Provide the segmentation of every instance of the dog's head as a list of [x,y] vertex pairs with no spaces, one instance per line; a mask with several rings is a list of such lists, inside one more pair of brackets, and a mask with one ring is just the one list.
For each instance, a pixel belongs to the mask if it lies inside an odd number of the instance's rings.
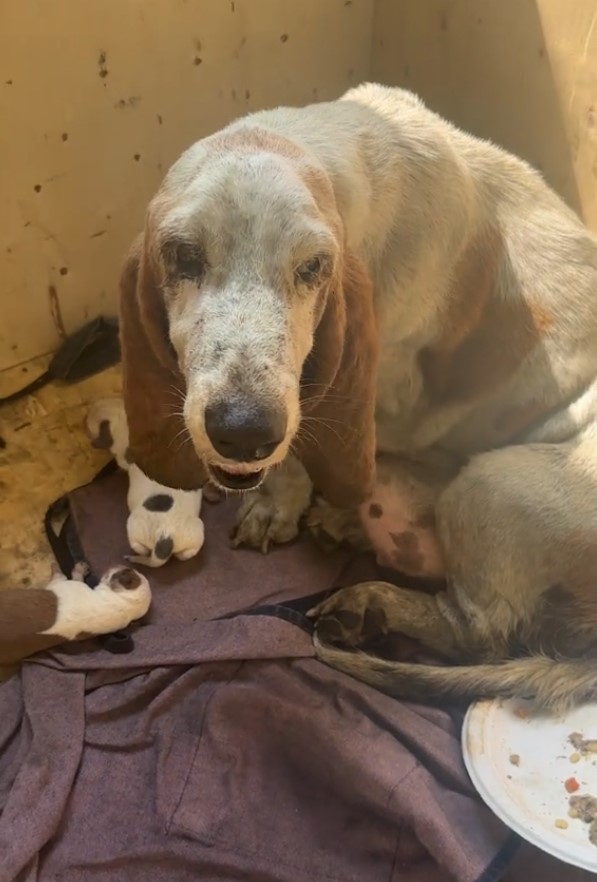
[[300,455],[320,491],[342,503],[364,496],[372,476],[374,449],[373,404],[376,361],[376,337],[370,284],[363,266],[345,250],[344,231],[329,176],[307,153],[288,141],[263,129],[240,125],[198,143],[177,162],[149,208],[144,236],[138,241],[123,273],[121,310],[125,397],[133,458],[147,475],[168,486],[192,489],[202,485],[207,477],[228,491],[256,488],[271,467],[281,463],[291,449]]

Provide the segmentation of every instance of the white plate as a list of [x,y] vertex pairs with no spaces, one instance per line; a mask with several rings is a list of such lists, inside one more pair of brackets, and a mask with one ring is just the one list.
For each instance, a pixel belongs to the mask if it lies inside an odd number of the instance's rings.
[[[586,705],[558,718],[533,714],[523,701],[487,701],[477,703],[469,709],[464,722],[462,740],[464,760],[473,783],[483,800],[504,823],[535,846],[567,863],[597,873],[597,848],[588,839],[589,825],[568,816],[569,795],[563,783],[569,778],[575,777],[580,785],[577,795],[589,794],[597,797],[597,754],[583,756],[577,764],[569,761],[575,750],[568,740],[572,732],[580,732],[585,739],[597,739],[597,704]],[[554,822],[559,819],[567,821],[568,829],[559,829]],[[511,757],[520,757],[519,765],[513,764]]]

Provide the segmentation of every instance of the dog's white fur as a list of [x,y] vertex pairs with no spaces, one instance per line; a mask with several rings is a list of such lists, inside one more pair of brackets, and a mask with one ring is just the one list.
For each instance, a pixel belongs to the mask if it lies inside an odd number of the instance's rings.
[[[260,547],[294,534],[309,494],[296,491],[296,476],[283,480],[298,421],[301,370],[318,322],[317,299],[327,280],[322,275],[311,288],[297,281],[303,261],[323,252],[332,274],[345,253],[356,255],[372,278],[380,347],[375,403],[378,458],[390,459],[397,472],[386,484],[397,493],[386,535],[419,548],[416,529],[435,539],[434,574],[444,567],[451,589],[432,598],[396,588],[386,624],[454,657],[507,658],[514,637],[536,652],[547,636],[537,628],[557,602],[566,628],[565,652],[588,650],[597,631],[597,604],[591,574],[597,563],[597,445],[597,240],[527,163],[452,126],[404,90],[369,84],[351,90],[338,101],[299,108],[280,108],[251,115],[192,146],[171,169],[149,209],[142,248],[142,272],[154,271],[186,390],[184,416],[195,450],[205,466],[223,465],[205,433],[204,410],[213,398],[232,400],[242,392],[287,411],[285,442],[261,465],[285,464],[263,482],[258,498],[247,496],[240,508],[240,527],[249,543]],[[527,688],[560,698],[571,692],[566,669],[556,664],[547,684],[540,663],[532,687],[526,678],[533,665],[520,661],[504,680],[497,665],[480,688],[476,669],[452,673],[465,694],[523,694]],[[375,582],[350,590],[345,611],[363,610],[391,589]],[[421,694],[426,675],[392,665],[398,690]],[[342,592],[321,615],[343,610]],[[418,513],[436,520],[431,528],[416,522]],[[366,679],[372,665],[366,660],[356,673]],[[362,635],[357,627],[346,642],[356,646]],[[552,586],[562,586],[563,595],[547,595]],[[441,692],[441,672],[432,687]]]
[[[154,568],[163,566],[172,555],[180,560],[189,560],[198,554],[204,543],[204,524],[200,517],[202,490],[185,491],[168,488],[150,479],[133,463],[129,463],[127,458],[128,440],[128,427],[122,399],[117,398],[100,399],[90,407],[87,417],[87,429],[92,438],[97,439],[103,422],[109,424],[112,442],[110,448],[119,466],[128,472],[129,484],[127,499],[129,514],[127,521],[127,535],[129,544],[135,554],[127,557],[131,562]],[[171,497],[172,505],[168,511],[149,511],[144,504],[153,497]],[[170,548],[168,556],[159,556],[159,542],[165,540]]]
[[[180,560],[189,560],[198,554],[204,543],[204,524],[199,516],[202,502],[202,491],[184,491],[167,488],[148,478],[134,463],[129,468],[129,488],[127,500],[130,513],[127,523],[128,542],[137,555],[127,557],[130,561],[152,567],[161,567],[169,558],[161,558],[156,550],[160,539],[172,539],[172,550],[170,555]],[[143,503],[150,497],[163,494],[171,496],[173,500],[172,508],[165,512],[147,510]]]
[[[522,436],[525,442],[561,441],[591,425],[597,412],[597,317],[590,294],[595,285],[595,241],[583,225],[529,165],[491,144],[469,136],[426,108],[417,96],[404,90],[367,83],[348,92],[338,101],[299,108],[279,108],[250,115],[190,147],[173,166],[149,209],[148,225],[156,250],[174,236],[202,243],[209,263],[197,298],[198,283],[177,277],[165,290],[171,334],[187,384],[185,420],[198,454],[205,463],[246,471],[256,466],[227,463],[213,450],[204,430],[204,410],[211,397],[235,394],[240,361],[245,382],[263,399],[282,402],[289,417],[285,441],[262,465],[267,467],[286,459],[298,421],[298,391],[301,366],[313,338],[313,298],[293,289],[292,274],[300,260],[320,249],[334,262],[341,247],[363,257],[373,280],[380,339],[376,421],[378,450],[399,455],[445,443],[460,455],[493,444],[486,427],[507,408],[528,408],[530,395],[550,415]],[[512,283],[557,318],[563,314],[562,291],[574,300],[574,311],[516,373],[484,400],[457,401],[419,413],[424,393],[419,357],[422,348],[441,337],[453,307],[452,272],[471,242],[497,222],[508,249],[501,271],[502,297],[508,298]],[[262,495],[260,507],[247,496],[239,512],[240,528],[258,548],[269,532],[271,540],[295,532],[307,492],[285,494],[279,475],[273,492]],[[222,136],[249,135],[255,126],[296,144],[305,156],[297,160],[259,151],[220,149]],[[323,168],[333,187],[334,209],[328,193],[314,195],[301,178],[302,166]],[[263,526],[242,523],[256,517]]]

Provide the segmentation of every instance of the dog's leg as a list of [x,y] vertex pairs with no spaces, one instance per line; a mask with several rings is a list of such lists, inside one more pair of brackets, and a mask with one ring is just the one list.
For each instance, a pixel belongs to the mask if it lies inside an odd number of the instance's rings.
[[353,649],[389,634],[398,632],[423,642],[429,648],[447,658],[459,657],[462,643],[466,642],[466,635],[454,610],[447,609],[442,595],[430,595],[420,591],[403,589],[382,581],[372,581],[345,588],[333,594],[308,613],[309,618],[317,619],[316,631],[321,644],[339,644]]
[[[389,588],[374,583],[359,594],[358,587],[339,592],[316,610],[320,658],[392,694],[425,699],[451,694],[471,699],[486,695],[538,695],[543,703],[558,704],[597,693],[597,677],[590,681],[580,661],[577,677],[543,656],[504,663],[514,645],[534,651],[553,651],[579,656],[594,647],[597,636],[597,594],[593,581],[597,563],[597,446],[592,438],[581,443],[518,446],[477,456],[442,493],[436,507],[437,528],[446,563],[449,589],[432,599],[392,588],[389,617],[384,604]],[[496,665],[444,668],[378,662],[361,654],[346,653],[324,645],[348,629],[353,647],[367,639],[365,623],[368,608],[370,621],[381,605],[387,620],[386,628],[406,633],[447,654],[499,661]]]
[[372,546],[364,527],[358,509],[349,509],[334,507],[321,497],[316,497],[307,514],[306,521],[306,526],[313,536],[317,544],[325,551],[333,551],[344,543],[362,551],[370,551]]
[[246,494],[240,505],[231,538],[233,548],[243,545],[259,549],[265,554],[271,543],[280,544],[290,541],[298,535],[300,519],[309,506],[312,490],[312,484],[302,464],[294,456],[288,456],[282,465],[270,473],[258,490]]

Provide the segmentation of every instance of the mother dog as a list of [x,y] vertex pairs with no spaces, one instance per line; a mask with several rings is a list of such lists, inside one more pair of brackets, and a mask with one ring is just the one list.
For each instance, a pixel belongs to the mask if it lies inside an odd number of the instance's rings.
[[[514,156],[454,128],[407,91],[367,84],[330,103],[255,113],[194,144],[173,166],[149,207],[144,234],[135,245],[123,273],[121,310],[125,392],[133,459],[148,476],[169,486],[193,490],[208,478],[225,489],[244,491],[234,541],[259,547],[293,538],[316,490],[316,503],[307,516],[312,528],[375,550],[380,561],[414,577],[446,577],[448,589],[433,596],[376,581],[344,589],[314,610],[319,658],[392,694],[416,698],[530,695],[554,707],[597,695],[595,653],[597,630],[597,241],[535,171]],[[446,667],[384,662],[355,650],[373,634],[398,631],[421,641],[453,664]]]

